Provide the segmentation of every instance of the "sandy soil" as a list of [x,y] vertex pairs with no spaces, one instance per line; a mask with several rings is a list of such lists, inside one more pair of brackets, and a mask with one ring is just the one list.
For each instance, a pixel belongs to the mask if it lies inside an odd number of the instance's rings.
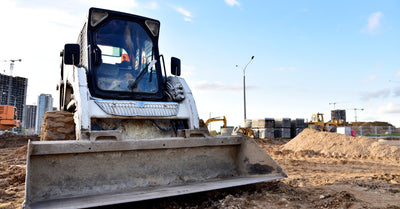
[[[271,140],[257,140],[262,147],[281,165],[289,177],[283,180],[189,195],[174,197],[115,206],[110,208],[262,208],[379,208],[400,209],[400,147],[387,145],[391,143],[381,143],[376,140],[361,137],[353,138],[335,134],[315,132],[307,130],[291,141],[279,139]],[[26,143],[29,138],[37,140],[34,136],[23,137],[9,136],[0,136],[0,208],[20,208],[24,198],[24,187]]]
[[5,132],[0,137],[0,208],[21,208],[24,197],[25,175],[26,153],[27,146],[28,140],[39,140],[38,136],[26,136],[16,135],[11,133]]

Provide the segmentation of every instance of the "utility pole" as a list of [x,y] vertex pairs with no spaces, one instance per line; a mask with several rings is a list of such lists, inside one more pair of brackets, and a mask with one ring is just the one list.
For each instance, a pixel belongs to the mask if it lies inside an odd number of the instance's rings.
[[[245,71],[247,67],[254,58],[254,56],[252,56],[250,60],[243,69],[243,88],[244,104],[244,123],[246,119],[246,92],[245,85],[246,87],[245,82]],[[238,67],[238,65],[235,66]]]

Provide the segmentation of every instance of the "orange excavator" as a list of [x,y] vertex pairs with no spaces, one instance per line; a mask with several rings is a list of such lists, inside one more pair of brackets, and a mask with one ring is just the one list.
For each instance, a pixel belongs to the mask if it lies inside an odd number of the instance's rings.
[[15,107],[14,106],[6,105],[0,105],[0,131],[8,130],[15,127],[19,127],[20,126],[20,122],[21,121],[17,120],[17,112]]

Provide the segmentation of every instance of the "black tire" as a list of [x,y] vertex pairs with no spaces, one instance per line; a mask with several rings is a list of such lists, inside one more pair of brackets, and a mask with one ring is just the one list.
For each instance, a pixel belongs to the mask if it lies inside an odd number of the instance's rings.
[[330,127],[329,125],[328,131],[331,132],[337,132],[337,127],[335,125],[331,125]]
[[75,132],[75,126],[73,117],[73,113],[68,112],[64,111],[49,111],[45,113],[43,117],[43,121],[41,127],[41,135],[40,140],[43,141],[66,140],[74,140],[76,139]]

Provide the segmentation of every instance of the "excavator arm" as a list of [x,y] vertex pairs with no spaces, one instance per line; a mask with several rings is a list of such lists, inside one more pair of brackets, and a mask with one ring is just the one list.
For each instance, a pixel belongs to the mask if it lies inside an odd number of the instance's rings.
[[219,116],[221,117],[216,117],[208,119],[205,123],[206,127],[210,122],[223,121],[223,127],[226,128],[227,126],[227,121],[225,116]]

